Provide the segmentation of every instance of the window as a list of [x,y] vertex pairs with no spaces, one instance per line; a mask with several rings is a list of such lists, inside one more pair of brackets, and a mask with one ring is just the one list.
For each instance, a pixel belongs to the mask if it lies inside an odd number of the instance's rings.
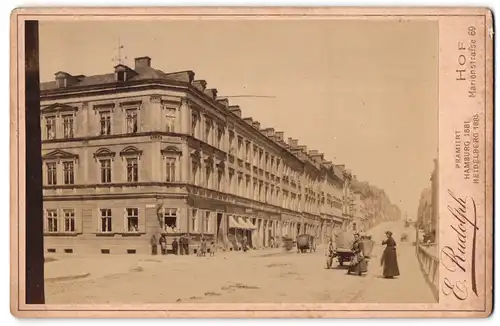
[[251,146],[249,142],[246,142],[245,145],[246,145],[245,148],[245,160],[249,160],[250,158],[250,148]]
[[234,155],[234,133],[233,131],[229,131],[229,153]]
[[244,157],[243,146],[243,139],[240,137],[238,137],[238,157],[242,158]]
[[175,116],[167,115],[166,118],[166,132],[175,132]]
[[242,187],[243,183],[243,181],[242,183],[243,179],[242,176],[238,176],[238,184],[237,195],[242,196],[244,195],[244,191]]
[[218,147],[219,149],[223,149],[223,130],[220,128],[218,128],[217,133],[217,137]]
[[100,113],[100,135],[110,135],[111,133],[111,112],[109,111],[103,111],[101,112]]
[[211,128],[211,124],[210,120],[206,120],[205,123],[205,131],[204,140],[206,143],[210,143],[210,136]]
[[108,232],[112,232],[112,210],[110,209],[100,209],[100,217],[101,221],[100,226],[100,231],[105,233]]
[[206,211],[205,213],[203,229],[203,233],[207,233],[210,232],[210,219],[211,215],[210,211]]
[[191,165],[192,165],[191,182],[191,183],[195,185],[197,184],[197,180],[198,166],[197,162],[193,160]]
[[46,211],[47,223],[47,232],[52,232],[50,233],[58,232],[58,221],[57,210],[48,210]]
[[126,81],[126,72],[124,71],[121,71],[117,72],[117,80],[118,82],[122,82]]
[[162,223],[162,229],[168,233],[169,232],[176,232],[177,226],[177,209],[175,208],[165,208],[164,211]]
[[234,189],[233,180],[234,172],[231,172],[230,170],[229,175],[229,191],[230,193],[234,193]]
[[218,173],[218,189],[219,191],[223,191],[224,174],[224,171],[219,169],[217,173]]
[[130,110],[126,110],[126,119],[127,129],[127,133],[136,133],[138,130],[138,120],[137,111],[136,109],[132,109]]
[[246,197],[251,197],[251,192],[250,179],[247,179],[246,182],[245,193],[246,191]]
[[51,162],[46,164],[47,168],[47,175],[48,185],[56,185],[57,183],[57,173],[56,164],[55,162]]
[[197,116],[196,114],[192,114],[192,118],[191,135],[192,137],[196,137],[197,121]]
[[210,184],[211,178],[211,166],[207,164],[205,168],[205,187],[209,187],[211,183]]
[[75,232],[75,213],[73,209],[67,209],[69,210],[64,210],[64,231],[67,232]]
[[138,159],[136,158],[127,158],[127,182],[138,182]]
[[111,160],[109,159],[105,159],[100,161],[101,181],[101,183],[111,183]]
[[176,165],[176,158],[174,157],[167,157],[166,160],[166,180],[167,182],[171,182],[175,181]]
[[63,180],[65,185],[69,185],[74,184],[74,163],[72,162],[63,162],[63,172],[64,176]]
[[191,228],[192,233],[193,232],[197,232],[197,211],[198,210],[194,209],[192,211]]
[[253,150],[253,165],[257,166],[258,164],[258,151],[256,147],[254,147]]
[[73,138],[74,136],[74,123],[73,116],[71,115],[65,115],[67,116],[63,116],[63,124],[64,138]]
[[138,208],[127,208],[126,210],[127,228],[127,232],[139,232],[138,224],[139,220],[139,215]]
[[47,117],[46,120],[46,137],[48,140],[55,139],[56,137],[56,121],[55,117]]

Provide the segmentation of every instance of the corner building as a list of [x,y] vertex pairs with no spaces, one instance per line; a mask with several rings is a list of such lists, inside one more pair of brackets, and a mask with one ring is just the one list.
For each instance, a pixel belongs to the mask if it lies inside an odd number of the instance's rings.
[[174,237],[189,234],[193,247],[202,235],[228,248],[237,249],[239,240],[245,234],[253,247],[268,246],[271,241],[304,233],[316,235],[323,241],[330,235],[334,226],[344,224],[349,218],[345,201],[350,175],[348,171],[325,160],[323,155],[302,145],[292,138],[285,141],[283,133],[270,128],[262,129],[259,123],[251,118],[243,118],[240,108],[217,96],[217,89],[208,89],[205,80],[195,80],[193,71],[165,73],[152,67],[150,57],[135,58],[135,68],[118,64],[112,73],[94,76],[72,75],[66,72],[56,72],[54,81],[41,84],[41,108],[45,250],[49,252],[126,254],[131,253],[149,253],[151,237],[166,234],[169,245]]

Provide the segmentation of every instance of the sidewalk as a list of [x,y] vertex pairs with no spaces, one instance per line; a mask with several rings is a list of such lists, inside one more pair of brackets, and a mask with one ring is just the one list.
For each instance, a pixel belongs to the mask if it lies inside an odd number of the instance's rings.
[[382,269],[380,265],[380,254],[375,258],[370,261],[368,277],[374,278],[368,284],[363,292],[355,302],[372,303],[428,303],[436,301],[432,291],[420,269],[417,258],[415,254],[415,247],[410,244],[398,245],[398,263],[401,276],[394,279],[384,279],[382,276]]

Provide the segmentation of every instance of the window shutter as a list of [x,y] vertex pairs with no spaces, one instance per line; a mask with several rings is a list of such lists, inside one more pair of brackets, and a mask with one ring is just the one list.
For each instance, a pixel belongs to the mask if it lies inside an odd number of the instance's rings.
[[119,215],[120,210],[116,208],[111,208],[111,231],[114,233],[120,233],[123,228],[123,219],[120,218],[120,213]]
[[43,229],[44,233],[48,231],[48,227],[47,214],[47,209],[43,209]]
[[146,209],[140,208],[138,209],[139,217],[138,222],[139,232],[141,233],[145,233],[146,231],[147,220],[150,219],[153,221],[156,221],[156,224],[159,225],[157,214],[156,212],[157,210],[156,205],[155,207],[145,208]]
[[127,210],[125,207],[123,210],[123,232],[127,232],[128,231],[127,224],[128,226],[127,219]]
[[64,230],[64,222],[63,209],[58,209],[56,210],[57,218],[57,232],[63,232]]
[[74,210],[75,216],[75,229],[78,234],[84,233],[83,232],[83,210],[81,209],[76,209]]
[[98,233],[99,233],[100,230],[99,225],[99,209],[93,209],[91,210],[92,228],[93,232]]

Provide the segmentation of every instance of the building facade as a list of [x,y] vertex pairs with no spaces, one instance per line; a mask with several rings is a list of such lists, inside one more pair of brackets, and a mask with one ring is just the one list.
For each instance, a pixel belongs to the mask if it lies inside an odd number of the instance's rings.
[[439,180],[438,171],[438,161],[434,159],[434,169],[430,176],[431,185],[427,188],[423,190],[421,196],[417,213],[417,226],[422,229],[425,233],[429,235],[432,242],[437,244],[439,237],[439,203],[438,199],[439,193],[438,184]]
[[149,253],[151,237],[165,234],[171,238],[189,234],[194,245],[202,236],[214,239],[224,246],[234,248],[241,237],[246,236],[253,247],[263,247],[286,236],[293,237],[301,233],[316,235],[322,241],[331,234],[333,226],[344,223],[349,217],[346,195],[349,191],[350,172],[325,160],[323,154],[308,150],[295,139],[285,141],[284,134],[271,128],[261,128],[260,123],[250,118],[242,118],[242,109],[217,96],[217,89],[208,89],[205,80],[195,80],[193,71],[165,73],[153,68],[149,57],[135,58],[135,68],[118,64],[110,74],[91,76],[74,76],[65,72],[56,72],[54,81],[41,84],[41,109],[45,247],[48,252],[103,253]]

